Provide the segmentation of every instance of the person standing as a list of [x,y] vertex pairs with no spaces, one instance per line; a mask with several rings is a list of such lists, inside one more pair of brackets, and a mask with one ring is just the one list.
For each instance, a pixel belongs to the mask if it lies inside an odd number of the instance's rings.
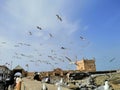
[[21,90],[21,82],[22,80],[20,76],[19,75],[16,79],[16,83],[15,90]]

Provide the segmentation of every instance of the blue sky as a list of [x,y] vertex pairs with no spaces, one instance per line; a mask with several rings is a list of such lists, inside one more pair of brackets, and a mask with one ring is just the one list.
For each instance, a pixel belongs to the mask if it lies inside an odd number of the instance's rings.
[[[96,62],[96,66],[97,70],[104,70],[119,69],[120,67],[119,59],[120,59],[120,30],[120,11],[119,0],[62,0],[22,0],[18,1],[14,0],[1,0],[0,3],[0,62],[2,66],[6,64],[9,68],[13,68],[19,64],[26,70],[33,71],[45,71],[52,70],[58,67],[64,69],[76,69],[76,66],[69,64],[69,61],[64,57],[68,57],[74,62],[83,58],[90,59],[95,58]],[[57,13],[62,19],[61,22],[56,16]],[[43,29],[41,30],[38,29],[37,26],[41,27]],[[26,64],[28,64],[29,68],[26,67]]]

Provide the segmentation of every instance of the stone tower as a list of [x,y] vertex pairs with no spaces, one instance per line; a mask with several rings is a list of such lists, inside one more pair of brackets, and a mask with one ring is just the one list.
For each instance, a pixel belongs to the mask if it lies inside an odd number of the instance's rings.
[[82,71],[92,71],[90,72],[96,71],[95,59],[90,60],[86,59],[83,59],[79,61],[76,61],[76,69]]

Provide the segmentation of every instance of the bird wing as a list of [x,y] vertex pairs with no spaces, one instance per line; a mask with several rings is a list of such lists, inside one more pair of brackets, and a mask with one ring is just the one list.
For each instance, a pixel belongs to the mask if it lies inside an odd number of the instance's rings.
[[62,21],[62,19],[58,14],[56,15],[59,20]]
[[65,56],[65,58],[71,62],[73,61],[69,58],[70,57]]

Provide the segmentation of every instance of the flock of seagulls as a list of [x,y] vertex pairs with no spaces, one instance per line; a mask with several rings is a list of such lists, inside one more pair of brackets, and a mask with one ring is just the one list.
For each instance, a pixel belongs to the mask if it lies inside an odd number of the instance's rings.
[[[58,62],[69,62],[69,64],[75,64],[73,59],[73,62],[71,58],[67,56],[66,51],[67,53],[68,49],[67,47],[64,47],[64,45],[60,47],[58,45],[59,51],[61,48],[61,52],[63,52],[63,54],[59,55],[58,50],[54,50],[52,46],[51,51],[51,55],[47,55],[41,52],[40,51],[39,49],[35,49],[34,52],[31,53],[31,55],[21,51],[19,53],[19,47],[22,51],[22,47],[24,50],[25,48],[29,49],[29,50],[33,48],[32,41],[31,43],[20,42],[16,43],[14,43],[16,44],[12,46],[16,48],[17,48],[15,52],[13,52],[14,55],[10,57],[14,58],[13,60],[19,59],[23,59],[23,58],[27,60],[29,60],[30,63],[34,63],[38,62],[39,64],[43,63],[49,65],[54,68],[59,65],[56,65],[60,63]],[[63,20],[62,17],[58,14],[56,14],[56,16],[57,20],[59,20],[62,24]],[[43,28],[40,26],[36,26],[36,29],[42,32],[44,30],[45,32],[44,28]],[[49,32],[48,33],[49,37],[51,38],[55,38],[53,34]],[[28,35],[30,35],[32,37],[34,33],[32,31],[28,31]],[[1,48],[3,44],[4,45],[8,43],[4,41],[0,43],[1,47],[0,45]],[[47,60],[44,59],[40,60],[41,57],[46,57],[44,56],[48,57],[49,60],[45,59]],[[86,40],[85,39],[83,36],[80,36],[81,41],[82,40]],[[42,43],[40,44],[41,48],[44,44]],[[35,58],[38,56],[35,56],[38,54],[39,59]],[[36,55],[34,55],[35,53]]]
[[[76,65],[75,61],[72,61],[72,59],[64,54],[64,56],[63,57],[59,56],[56,55],[58,54],[56,54],[54,49],[51,49],[51,51],[52,55],[47,55],[49,59],[50,58],[52,61],[53,62],[46,60],[35,60],[34,57],[35,59],[34,55],[29,55],[22,53],[14,52],[15,54],[16,55],[12,56],[12,58],[21,59],[24,57],[31,59],[29,61],[29,62],[36,63],[36,62],[43,63],[44,63],[53,67],[54,69],[55,67],[55,65],[58,64],[58,61],[62,62],[67,62],[68,60],[69,64],[75,64]],[[19,42],[13,46],[16,48],[21,47],[21,46],[25,46],[29,47],[33,45],[32,44],[20,42]],[[69,49],[68,48],[63,46],[61,46],[60,49],[65,51]],[[57,19],[62,22],[63,21],[61,17],[57,14],[56,15]],[[43,30],[43,28],[39,26],[36,26],[37,29],[41,31]],[[39,53],[39,50],[36,50],[37,53],[38,51],[39,57],[45,56],[43,54]],[[87,39],[82,36],[80,36],[80,39],[84,41]],[[3,45],[7,44],[7,42],[3,41],[0,43]],[[49,37],[53,38],[54,36],[50,33],[49,32]],[[111,58],[113,59],[109,60],[109,62],[113,62],[115,59],[116,58]],[[29,30],[29,35],[31,36],[34,34],[30,31]],[[43,44],[40,44],[41,47]],[[1,45],[0,47],[2,47]],[[57,61],[55,61],[56,59]]]
[[[111,87],[111,85],[109,84],[109,81],[107,80],[104,81],[104,85],[98,86],[92,83],[89,83],[92,80],[88,79],[89,80],[89,82],[86,82],[86,85],[85,82],[84,83],[76,82],[74,84],[77,88],[72,90],[115,90]],[[63,90],[63,88],[62,87],[64,86],[64,87],[69,87],[70,85],[69,85],[70,83],[67,83],[63,81],[63,78],[60,79],[58,82],[55,83],[56,86],[57,86],[57,90]],[[41,90],[49,90],[49,88],[47,86],[45,82],[42,83],[42,89]],[[89,78],[89,77],[88,77]]]

